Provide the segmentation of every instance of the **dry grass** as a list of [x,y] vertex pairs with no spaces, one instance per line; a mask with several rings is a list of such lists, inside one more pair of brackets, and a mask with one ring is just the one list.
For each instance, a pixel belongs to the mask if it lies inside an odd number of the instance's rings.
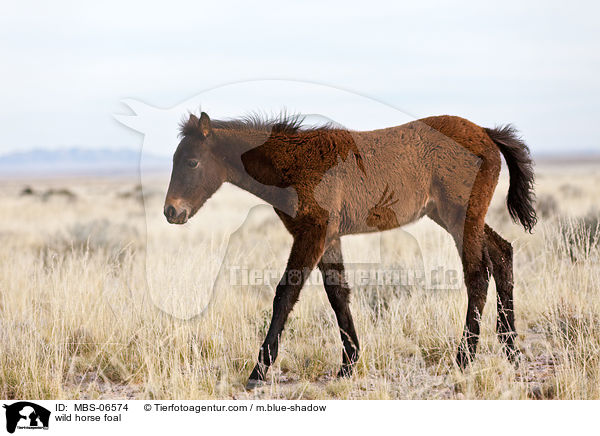
[[[231,286],[228,269],[234,266],[282,271],[291,240],[273,213],[263,208],[254,209],[240,231],[229,240],[223,236],[240,225],[255,200],[232,188],[224,188],[185,228],[167,226],[161,216],[161,179],[145,185],[147,217],[137,195],[122,194],[136,191],[134,180],[58,181],[27,182],[39,191],[68,187],[76,198],[19,196],[25,184],[10,180],[0,188],[0,398],[284,398],[437,399],[600,398],[600,249],[589,217],[600,192],[600,172],[582,166],[575,168],[540,167],[538,190],[545,202],[544,217],[531,237],[509,221],[503,202],[507,187],[503,178],[487,221],[515,245],[515,294],[520,347],[525,355],[517,370],[504,359],[495,336],[495,290],[491,285],[484,317],[480,350],[473,366],[462,374],[452,363],[462,327],[466,303],[465,290],[426,290],[418,286],[354,289],[352,307],[363,351],[355,376],[347,380],[334,379],[342,354],[335,318],[320,285],[307,286],[284,331],[280,354],[266,386],[250,394],[243,389],[268,325],[273,286]],[[344,252],[349,264],[374,260],[430,270],[440,267],[461,271],[458,256],[450,238],[429,221],[425,220],[402,231],[344,239]],[[222,254],[226,260],[220,271]]]

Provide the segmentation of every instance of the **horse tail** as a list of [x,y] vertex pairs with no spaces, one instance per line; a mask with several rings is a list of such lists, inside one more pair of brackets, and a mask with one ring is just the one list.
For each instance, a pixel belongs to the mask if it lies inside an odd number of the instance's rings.
[[520,137],[517,131],[511,124],[490,129],[485,127],[486,132],[492,140],[499,148],[505,159],[509,170],[510,182],[507,199],[507,205],[509,213],[513,221],[521,223],[527,232],[531,233],[537,221],[536,211],[534,205],[535,201],[534,184],[534,167],[530,152],[528,147]]

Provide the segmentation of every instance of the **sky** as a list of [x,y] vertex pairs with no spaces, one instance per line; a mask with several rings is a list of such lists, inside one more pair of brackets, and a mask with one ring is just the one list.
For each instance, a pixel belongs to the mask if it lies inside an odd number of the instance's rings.
[[216,87],[252,80],[280,79],[309,82],[355,93],[391,106],[416,118],[440,114],[460,115],[484,126],[513,122],[536,154],[600,151],[600,26],[596,25],[600,9],[597,2],[546,2],[509,1],[497,2],[350,2],[213,1],[177,2],[66,2],[3,1],[0,17],[0,154],[37,148],[85,147],[96,148],[140,148],[143,136],[115,121],[114,115],[129,112],[121,101],[132,98],[163,109],[176,106]]

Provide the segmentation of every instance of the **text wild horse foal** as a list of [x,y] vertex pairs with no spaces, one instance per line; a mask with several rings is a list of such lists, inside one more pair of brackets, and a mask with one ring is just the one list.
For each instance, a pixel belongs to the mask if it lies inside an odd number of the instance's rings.
[[497,332],[510,360],[516,357],[513,299],[512,246],[485,223],[485,218],[501,169],[500,153],[504,155],[511,176],[507,205],[512,218],[531,231],[536,222],[533,187],[534,175],[529,151],[511,126],[493,129],[482,128],[462,118],[450,116],[430,117],[395,127],[365,132],[351,131],[333,126],[303,128],[299,117],[281,117],[275,120],[263,120],[254,116],[228,121],[211,121],[205,112],[199,118],[192,114],[181,126],[181,141],[174,155],[172,173],[164,209],[168,222],[184,224],[224,182],[235,184],[270,203],[294,239],[285,273],[276,289],[271,323],[248,384],[250,388],[265,379],[266,372],[277,356],[280,334],[308,275],[317,265],[323,276],[327,295],[338,321],[343,348],[340,376],[349,376],[359,354],[359,344],[349,307],[350,288],[345,281],[340,237],[344,235],[385,230],[404,225],[427,215],[452,235],[461,257],[468,296],[466,323],[456,360],[462,368],[474,357],[480,330],[480,317],[485,303],[490,275],[494,276],[497,288]]

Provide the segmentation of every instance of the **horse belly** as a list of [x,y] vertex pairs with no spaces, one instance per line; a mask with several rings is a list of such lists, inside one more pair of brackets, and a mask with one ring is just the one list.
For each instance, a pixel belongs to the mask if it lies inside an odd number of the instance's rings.
[[390,205],[382,204],[378,204],[377,198],[366,201],[359,207],[350,208],[346,203],[342,208],[340,215],[340,234],[347,234],[369,233],[389,230],[409,224],[419,219],[424,216],[430,203],[428,194],[421,194],[410,198],[403,196],[403,198],[395,200],[390,200]]

